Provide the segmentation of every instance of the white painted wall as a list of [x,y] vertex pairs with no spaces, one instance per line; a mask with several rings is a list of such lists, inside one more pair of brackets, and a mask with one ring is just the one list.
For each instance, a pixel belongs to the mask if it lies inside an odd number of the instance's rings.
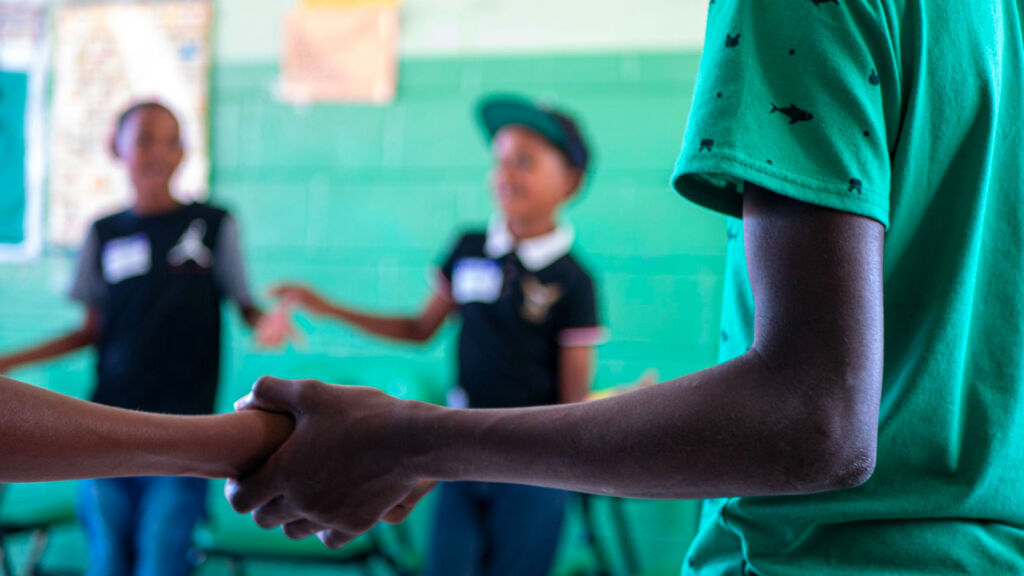
[[[452,56],[484,54],[529,54],[596,53],[619,51],[697,50],[702,46],[708,0],[404,0],[400,52],[407,57]],[[217,24],[215,42],[217,57],[223,62],[267,61],[278,59],[281,45],[281,23],[285,14],[299,0],[215,0]]]

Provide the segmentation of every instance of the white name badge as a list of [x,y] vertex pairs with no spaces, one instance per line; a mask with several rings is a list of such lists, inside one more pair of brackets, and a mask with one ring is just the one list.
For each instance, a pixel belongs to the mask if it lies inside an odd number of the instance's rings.
[[115,239],[105,243],[103,247],[102,264],[104,278],[108,284],[113,285],[130,278],[145,275],[151,270],[151,248],[149,238],[144,234],[137,234],[132,236]]
[[456,302],[460,304],[473,302],[492,303],[498,300],[501,293],[503,278],[500,266],[497,262],[480,258],[465,258],[457,261],[454,268],[452,283],[452,293]]

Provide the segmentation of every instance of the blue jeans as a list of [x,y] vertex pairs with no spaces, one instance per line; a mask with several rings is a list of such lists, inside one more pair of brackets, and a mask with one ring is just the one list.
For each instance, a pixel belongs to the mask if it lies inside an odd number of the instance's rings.
[[550,572],[557,549],[566,507],[567,494],[560,490],[508,484],[467,482],[441,483],[426,576],[545,576]]
[[82,481],[79,487],[79,514],[87,537],[90,561],[87,576],[187,576],[191,570],[188,557],[194,527],[204,515],[208,481],[195,478],[136,477]]

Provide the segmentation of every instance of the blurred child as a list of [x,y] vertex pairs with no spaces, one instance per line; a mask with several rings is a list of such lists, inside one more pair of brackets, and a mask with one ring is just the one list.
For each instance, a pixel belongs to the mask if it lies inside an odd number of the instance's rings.
[[[458,351],[458,381],[464,404],[474,408],[518,407],[577,402],[587,397],[592,381],[595,348],[605,333],[599,326],[593,279],[572,255],[573,230],[558,222],[558,211],[579,192],[588,165],[589,151],[574,121],[565,115],[513,96],[486,98],[479,107],[480,120],[494,153],[492,184],[499,211],[485,231],[464,232],[442,264],[434,292],[421,313],[414,317],[383,317],[332,304],[311,289],[297,284],[280,286],[274,294],[317,314],[334,318],[373,334],[397,340],[424,342],[433,336],[446,318],[457,311],[462,320]],[[554,559],[565,509],[565,493],[553,489],[493,483],[442,483],[427,574],[437,575],[466,574],[547,574]]]
[[[184,157],[179,122],[167,107],[155,102],[143,102],[130,107],[119,117],[111,146],[113,154],[125,165],[133,188],[131,209],[98,220],[90,228],[78,265],[70,296],[86,307],[84,325],[66,335],[30,349],[0,358],[0,374],[20,365],[54,358],[92,344],[98,350],[97,383],[91,400],[108,406],[186,416],[213,412],[220,366],[221,300],[233,299],[250,327],[258,322],[262,313],[253,303],[246,283],[236,223],[226,211],[202,204],[181,205],[170,193],[170,180]],[[189,573],[187,557],[192,531],[204,511],[207,483],[198,478],[145,478],[133,477],[82,482],[79,508],[90,546],[90,574],[180,575]]]

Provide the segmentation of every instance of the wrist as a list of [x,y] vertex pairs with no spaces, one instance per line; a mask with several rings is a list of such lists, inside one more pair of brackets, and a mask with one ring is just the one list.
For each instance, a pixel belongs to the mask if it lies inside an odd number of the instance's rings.
[[171,434],[172,444],[164,454],[173,455],[175,469],[170,474],[215,478],[237,478],[251,472],[276,450],[291,431],[293,424],[291,418],[280,414],[254,411],[184,418],[174,424],[184,425],[183,436]]
[[247,475],[257,468],[280,447],[294,428],[294,420],[290,415],[254,410],[245,410],[237,413],[223,415],[229,424],[226,434],[226,452],[222,463],[224,467],[216,477],[238,478]]
[[450,455],[458,450],[453,444],[459,439],[450,431],[455,410],[423,402],[405,400],[407,413],[405,419],[409,425],[404,435],[408,439],[406,443],[407,449],[403,459],[419,480],[442,481],[456,481],[458,474],[454,473]]

